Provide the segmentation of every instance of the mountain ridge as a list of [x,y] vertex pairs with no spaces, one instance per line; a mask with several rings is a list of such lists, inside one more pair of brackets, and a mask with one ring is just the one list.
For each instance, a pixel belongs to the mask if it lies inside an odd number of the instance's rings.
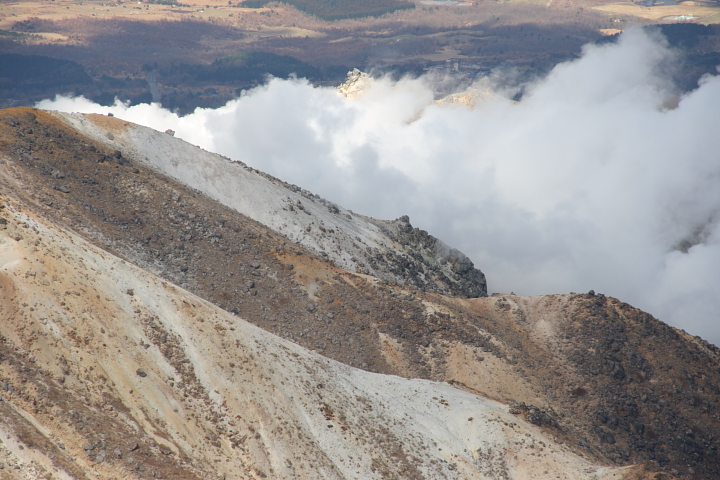
[[[116,155],[112,147],[72,128],[57,115],[26,109],[0,111],[0,180],[9,203],[78,233],[100,248],[142,267],[275,334],[345,364],[380,373],[439,381],[511,406],[512,415],[542,429],[547,438],[564,444],[596,465],[632,465],[632,474],[653,478],[714,478],[717,474],[717,436],[720,421],[714,413],[720,399],[718,348],[663,324],[647,314],[617,300],[600,294],[574,294],[532,297],[506,295],[472,298],[409,286],[341,268],[306,245],[295,243],[272,229],[147,166],[131,149]],[[397,464],[387,471],[397,478],[415,478]],[[156,133],[173,145],[186,145],[167,134]]]
[[380,221],[354,213],[305,190],[248,167],[243,163],[210,153],[189,144],[180,151],[169,146],[179,141],[167,134],[102,115],[86,115],[54,113],[80,131],[114,149],[129,150],[134,157],[155,169],[268,226],[279,233],[315,251],[345,269],[375,276],[389,281],[450,294],[470,296],[486,296],[487,292],[484,276],[463,253],[448,247],[424,231],[412,228],[406,216],[392,222]]

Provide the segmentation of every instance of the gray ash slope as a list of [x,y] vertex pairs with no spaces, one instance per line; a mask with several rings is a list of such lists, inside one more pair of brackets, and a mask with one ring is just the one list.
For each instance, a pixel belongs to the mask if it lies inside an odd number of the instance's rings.
[[[235,163],[275,184],[300,194],[311,202],[316,203],[325,208],[332,214],[343,215],[348,219],[359,218],[377,227],[383,236],[390,240],[389,247],[384,243],[380,244],[385,248],[366,249],[358,254],[357,243],[351,247],[350,251],[360,256],[362,260],[354,256],[350,257],[351,265],[343,262],[338,265],[359,273],[367,274],[392,283],[416,288],[424,291],[474,298],[487,296],[487,284],[485,276],[464,253],[446,244],[426,231],[412,226],[409,217],[405,215],[395,220],[381,220],[357,214],[306,190],[236,161]],[[346,229],[336,230],[331,227],[326,228],[321,224],[320,231],[330,237],[343,235],[347,230],[351,230],[350,223],[345,224]],[[288,211],[306,211],[301,201],[288,204]],[[327,252],[315,249],[321,257],[328,258]]]
[[[312,215],[285,210],[287,194],[268,212],[306,219],[295,231],[266,217],[255,220],[149,167],[129,149],[122,150],[124,161],[112,160],[116,146],[94,141],[48,113],[16,109],[2,112],[3,120],[13,117],[12,125],[0,122],[0,139],[4,156],[2,189],[32,212],[67,226],[104,249],[154,272],[262,328],[343,363],[376,372],[450,382],[457,387],[516,406],[512,410],[593,461],[617,465],[645,463],[647,478],[719,478],[720,398],[720,352],[715,347],[675,329],[622,302],[602,295],[563,295],[536,297],[499,296],[464,299],[457,290],[453,297],[415,288],[338,266],[346,255],[341,248],[328,248],[329,229],[338,229],[336,216],[320,199],[309,200],[310,192],[290,201],[316,213]],[[365,242],[405,247],[421,244],[435,256],[439,244],[402,220],[372,223]],[[105,131],[121,139],[126,123],[105,118]],[[472,273],[460,256],[442,266]],[[308,236],[327,256],[297,234],[309,226]],[[395,478],[413,478],[398,472]],[[376,260],[378,269],[389,267]]]
[[374,276],[390,282],[444,294],[477,297],[487,295],[485,277],[464,254],[447,246],[426,232],[412,228],[406,216],[393,222],[381,221],[354,213],[301,188],[248,167],[244,163],[213,154],[164,133],[99,115],[58,114],[59,118],[112,149],[124,152],[146,165],[161,172],[255,220],[306,247],[344,269]]

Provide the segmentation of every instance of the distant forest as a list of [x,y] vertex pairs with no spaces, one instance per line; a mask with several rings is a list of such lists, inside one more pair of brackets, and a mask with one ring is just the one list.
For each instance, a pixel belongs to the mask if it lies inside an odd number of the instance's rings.
[[415,8],[415,4],[404,0],[246,0],[240,5],[247,8],[260,8],[274,1],[279,1],[295,7],[299,10],[327,21],[371,16],[375,17],[400,10]]
[[[343,66],[331,66],[317,67],[289,56],[263,52],[244,52],[218,58],[209,65],[181,63],[172,63],[168,65],[144,64],[142,70],[146,72],[157,72],[159,82],[166,87],[171,87],[172,91],[163,93],[161,101],[163,106],[187,114],[197,106],[216,107],[233,98],[243,89],[251,88],[265,82],[268,76],[287,78],[293,75],[317,82],[338,82],[345,78],[349,67]],[[153,100],[145,76],[133,76],[115,77],[104,74],[93,79],[81,65],[73,61],[37,55],[0,54],[0,107],[28,104],[59,94],[82,95],[102,105],[112,105],[116,97],[131,104],[148,103]]]
[[[242,90],[252,88],[265,82],[269,76],[284,78],[295,76],[308,79],[316,83],[338,83],[344,79],[349,69],[347,66],[314,66],[287,55],[281,55],[265,52],[243,52],[218,58],[209,65],[192,63],[146,64],[141,69],[146,72],[156,72],[158,82],[162,89],[160,101],[164,107],[182,114],[191,112],[196,107],[217,107],[240,94]],[[102,94],[92,99],[106,106],[112,104],[115,97],[128,101],[132,104],[151,101],[146,80],[137,78],[114,78],[106,76],[96,80],[96,85],[102,90]]]
[[94,82],[82,66],[73,61],[60,59],[37,55],[23,55],[10,53],[0,54],[0,106],[12,106],[3,100],[13,98],[27,98],[36,101],[58,93],[83,94],[91,91]]
[[[320,68],[300,61],[290,56],[261,52],[244,52],[219,58],[213,62],[209,66],[197,64],[173,64],[159,67],[158,72],[162,76],[164,84],[237,84],[242,85],[262,83],[268,75],[283,78],[287,78],[293,74],[299,77],[311,79],[320,79],[324,77],[323,73]],[[347,68],[343,66],[341,74],[343,75],[347,72]],[[152,66],[144,66],[145,70],[152,69]]]

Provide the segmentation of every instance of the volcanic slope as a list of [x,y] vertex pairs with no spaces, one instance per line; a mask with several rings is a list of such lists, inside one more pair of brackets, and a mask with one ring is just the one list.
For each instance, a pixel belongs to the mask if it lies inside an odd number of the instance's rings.
[[634,470],[598,466],[559,445],[537,427],[512,415],[503,404],[443,384],[365,372],[328,359],[269,333],[90,244],[66,230],[22,211],[12,200],[2,214],[6,225],[0,236],[0,283],[2,298],[2,341],[0,345],[3,400],[0,404],[3,445],[0,457],[10,478],[133,478],[306,478],[318,479],[429,478],[519,478],[608,479],[630,474]]
[[3,478],[356,478],[361,479],[384,478],[526,478],[603,479],[635,476],[636,468],[612,468],[594,464],[553,441],[546,432],[508,412],[505,405],[443,384],[366,372],[335,362],[265,331],[93,245],[54,222],[25,210],[15,199],[3,198],[0,250],[1,339],[0,346],[3,399],[0,403],[1,418]]
[[[406,217],[395,222],[381,222],[338,209],[339,215],[308,191],[296,200],[297,188],[166,135],[102,116],[69,117],[28,109],[0,111],[0,179],[3,191],[27,212],[70,229],[106,251],[142,267],[267,330],[325,356],[368,371],[447,382],[460,389],[512,405],[512,413],[542,428],[548,436],[573,448],[592,462],[619,465],[643,463],[649,478],[664,478],[662,471],[708,479],[720,477],[719,437],[720,375],[717,347],[677,330],[620,301],[600,295],[562,295],[534,297],[507,295],[473,298],[462,293],[470,285],[480,286],[481,274],[455,253],[455,275],[442,275],[442,257],[426,255],[440,244],[429,235],[411,227]],[[254,191],[254,200],[269,203],[287,196],[310,212],[298,216],[319,231],[316,240],[289,239],[278,232],[297,213],[281,207],[264,210],[211,199],[212,185],[230,175],[225,168],[246,172],[249,184],[235,184],[238,190]],[[347,219],[362,241],[369,241],[368,231],[380,232],[373,256],[377,276],[342,269],[345,244],[335,241],[336,256],[322,255],[312,242],[330,242],[346,228],[332,216]],[[175,158],[204,163],[203,169],[225,172],[212,181],[190,180],[161,165]],[[415,245],[425,253],[401,270],[393,258],[411,257]],[[401,478],[414,478],[412,473],[393,471]],[[153,148],[144,145],[147,139],[158,139]]]

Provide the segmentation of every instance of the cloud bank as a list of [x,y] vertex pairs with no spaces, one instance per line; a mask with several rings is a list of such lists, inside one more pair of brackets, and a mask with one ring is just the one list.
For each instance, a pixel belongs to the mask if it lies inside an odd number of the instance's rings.
[[160,130],[173,129],[180,138],[248,164],[364,214],[380,218],[395,218],[408,213],[412,222],[466,253],[486,273],[490,291],[538,294],[595,291],[611,295],[647,311],[666,322],[720,345],[720,134],[720,76],[703,77],[698,88],[673,101],[673,88],[665,74],[674,57],[661,38],[640,30],[628,30],[616,44],[586,46],[580,59],[558,65],[547,77],[528,86],[522,100],[514,103],[500,93],[473,106],[436,104],[430,79],[375,80],[355,98],[346,98],[330,87],[314,87],[304,80],[272,80],[217,109],[200,109],[182,118],[156,105],[102,107],[82,98],[57,98],[37,106],[55,110],[106,113]]

